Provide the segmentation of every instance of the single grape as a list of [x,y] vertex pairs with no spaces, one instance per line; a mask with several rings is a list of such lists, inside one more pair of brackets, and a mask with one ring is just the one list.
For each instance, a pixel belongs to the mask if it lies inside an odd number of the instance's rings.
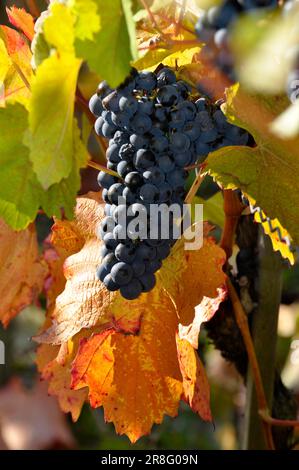
[[136,85],[137,89],[145,90],[145,91],[149,92],[153,90],[156,86],[157,82],[157,78],[153,72],[143,71],[145,72],[140,72],[136,82]]
[[130,188],[133,191],[137,189],[142,183],[142,176],[139,172],[135,171],[128,173],[125,178],[125,182],[126,186]]
[[166,85],[171,85],[175,83],[176,83],[176,76],[174,72],[169,68],[168,67],[164,67],[158,72],[157,77],[157,83],[158,87],[162,87]]
[[111,272],[111,276],[113,281],[120,286],[125,286],[123,285],[129,284],[133,276],[133,270],[131,266],[127,263],[122,262],[118,262],[112,267]]
[[139,280],[135,278],[133,278],[131,282],[128,284],[120,288],[121,295],[126,299],[128,300],[132,300],[137,299],[142,292],[143,288],[143,287]]
[[170,136],[170,147],[173,151],[185,153],[190,147],[191,142],[189,137],[187,135],[182,132],[176,132]]
[[127,174],[133,171],[134,169],[133,165],[129,162],[125,161],[120,161],[117,166],[117,173],[123,178],[125,178]]
[[131,122],[131,128],[138,134],[144,134],[150,130],[152,126],[152,121],[150,117],[146,114],[144,114],[137,112],[133,118]]
[[114,184],[118,182],[117,178],[109,174],[104,172],[105,171],[100,171],[98,174],[97,181],[100,187],[103,188],[108,189]]
[[136,255],[136,251],[133,245],[134,244],[128,245],[123,243],[119,243],[116,248],[115,251],[115,255],[118,260],[127,263],[131,264],[133,261]]
[[124,185],[120,183],[113,183],[115,184],[111,185],[108,191],[108,197],[111,203],[112,204],[116,204],[117,206],[119,198],[121,197],[124,189]]
[[147,203],[152,203],[157,202],[157,201],[159,197],[159,191],[157,187],[155,185],[145,183],[140,189],[140,197],[142,200],[143,201]]
[[89,102],[89,108],[92,113],[97,117],[101,116],[102,110],[103,112],[103,107],[101,99],[99,98],[97,94],[94,94],[91,98]]
[[158,187],[165,181],[165,176],[163,171],[157,167],[156,166],[150,168],[143,173],[143,178],[145,183],[149,183],[154,184]]
[[166,85],[164,86],[158,90],[157,96],[157,100],[161,105],[166,106],[172,106],[176,104],[178,102],[179,94],[177,90],[174,86],[170,85]]
[[108,274],[107,274],[103,280],[103,282],[105,286],[109,291],[114,292],[112,291],[117,291],[119,289],[119,285],[114,282],[110,273]]
[[134,158],[134,164],[137,169],[141,170],[145,170],[151,167],[155,162],[155,156],[154,154],[151,150],[142,149],[138,150]]
[[142,291],[145,292],[149,292],[155,287],[156,281],[154,274],[148,272],[141,276],[140,276],[139,280],[142,286]]
[[138,106],[138,103],[135,97],[131,96],[122,96],[119,101],[119,105],[120,111],[125,112],[129,117],[133,116],[137,110]]

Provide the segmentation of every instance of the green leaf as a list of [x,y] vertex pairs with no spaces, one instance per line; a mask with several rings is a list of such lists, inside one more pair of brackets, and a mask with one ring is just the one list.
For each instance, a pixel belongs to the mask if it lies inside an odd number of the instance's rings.
[[245,147],[226,147],[210,154],[206,161],[207,169],[225,188],[239,188],[250,197],[262,208],[266,215],[272,219],[278,219],[282,226],[286,229],[297,244],[299,243],[299,188],[298,184],[299,164],[299,139],[285,140],[280,139],[271,133],[270,125],[274,118],[280,114],[285,105],[285,101],[277,98],[254,97],[246,94],[238,87],[234,87],[229,90],[227,103],[224,110],[230,121],[246,129],[254,136],[257,146],[253,148]]
[[60,55],[54,54],[44,61],[39,67],[32,88],[32,95],[29,108],[30,112],[29,116],[30,132],[26,137],[25,142],[30,149],[30,158],[39,181],[45,189],[69,176],[73,165],[73,118],[76,84],[81,61],[73,56],[68,54]]
[[5,46],[4,42],[0,37],[0,87],[3,86],[4,80],[10,66],[10,59]]
[[74,26],[75,20],[71,12],[67,6],[59,3],[52,3],[49,8],[50,14],[45,20],[43,26],[43,30],[45,39],[48,43],[54,47],[61,53],[65,52],[68,53],[74,53],[74,46],[75,30]]
[[41,188],[33,171],[32,166],[29,160],[29,151],[22,142],[23,134],[27,127],[28,123],[28,114],[23,106],[17,104],[15,105],[9,105],[4,109],[0,109],[0,163],[1,167],[0,178],[0,216],[13,228],[17,230],[25,228],[35,217],[38,209],[41,192]]
[[131,53],[133,58],[136,58],[138,53],[136,37],[136,26],[135,21],[133,17],[132,10],[132,0],[122,0],[122,6],[124,13],[127,25],[130,42]]
[[47,191],[42,193],[41,201],[41,205],[49,217],[55,216],[61,218],[61,208],[63,208],[65,215],[68,219],[72,219],[74,215],[74,208],[76,204],[76,197],[81,185],[80,169],[86,166],[89,156],[86,149],[81,140],[80,133],[76,120],[74,118],[73,125],[73,140],[74,155],[73,166],[70,175],[59,183],[51,186]]
[[123,0],[115,0],[107,4],[106,0],[96,0],[100,16],[101,28],[99,32],[95,34],[93,40],[77,40],[75,44],[76,46],[77,55],[87,61],[91,69],[109,82],[112,87],[119,85],[125,78],[130,71],[130,62],[135,59],[132,53],[135,49],[132,37],[132,27],[131,18],[132,14],[127,4],[124,12]]
[[69,8],[76,18],[75,27],[75,34],[77,38],[83,40],[87,39],[92,40],[95,33],[99,31],[100,27],[100,16],[99,18],[96,2],[92,0],[69,0],[68,3]]
[[61,209],[63,208],[67,217],[72,219],[77,193],[80,188],[80,169],[86,165],[88,158],[86,149],[81,140],[77,122],[73,119],[73,142],[74,154],[73,165],[69,177],[50,187],[48,191],[43,190],[36,177],[29,159],[29,150],[23,143],[23,134],[27,131],[28,123],[28,113],[24,107],[19,104],[14,104],[0,110],[0,163],[1,167],[0,178],[0,217],[15,230],[25,229],[35,219],[38,209],[42,206],[50,218],[54,215],[61,218]]

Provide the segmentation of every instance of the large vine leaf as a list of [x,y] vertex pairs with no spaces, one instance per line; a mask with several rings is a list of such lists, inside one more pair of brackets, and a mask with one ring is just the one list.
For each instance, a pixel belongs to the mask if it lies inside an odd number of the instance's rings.
[[190,406],[203,420],[208,421],[212,420],[210,405],[210,390],[207,377],[202,363],[197,353],[191,345],[191,344],[184,339],[180,339],[178,335],[176,337],[176,341],[178,356],[179,367],[183,378],[183,387],[184,397],[186,401]]
[[136,58],[135,54],[136,50],[135,37],[132,33],[133,29],[131,5],[130,0],[116,0],[109,3],[109,9],[105,0],[95,0],[100,18],[101,27],[92,40],[88,39],[84,40],[78,38],[76,42],[76,47],[77,55],[87,61],[92,70],[108,81],[111,86],[114,87],[120,84],[128,74],[130,70],[130,62]]
[[141,327],[138,335],[126,335],[110,330],[94,336],[88,340],[82,341],[72,370],[74,389],[89,386],[89,399],[92,406],[97,407],[104,406],[105,420],[114,422],[116,430],[119,434],[127,434],[131,441],[135,442],[141,436],[149,433],[153,423],[161,423],[165,414],[174,417],[177,413],[182,390],[181,376],[176,355],[175,331],[177,324],[177,320],[174,309],[165,312],[161,315],[154,309],[148,310],[142,321]]
[[19,312],[36,300],[38,295],[42,290],[44,281],[47,274],[47,268],[45,262],[41,260],[38,250],[38,246],[35,228],[31,226],[25,231],[15,232],[0,219],[0,293],[1,297],[0,312],[0,319],[5,327]]
[[297,207],[299,203],[299,190],[297,182],[297,177],[299,169],[299,139],[282,140],[272,134],[269,126],[275,116],[279,114],[285,102],[278,98],[265,98],[249,96],[236,86],[228,91],[226,107],[225,105],[224,110],[230,122],[246,129],[254,136],[257,146],[253,148],[245,147],[226,147],[210,154],[206,162],[206,169],[226,188],[239,188],[259,205],[270,219],[278,219],[281,225],[288,231],[295,242],[299,244],[299,219]]
[[[156,287],[149,294],[144,294],[134,301],[127,301],[121,297],[119,293],[111,293],[97,280],[96,271],[101,259],[101,242],[96,236],[96,228],[103,216],[103,206],[90,199],[79,199],[76,211],[76,221],[82,220],[83,213],[89,230],[80,234],[86,239],[82,249],[67,258],[64,267],[64,273],[67,280],[66,287],[62,294],[56,299],[56,306],[52,316],[54,324],[35,339],[41,342],[52,344],[60,344],[66,342],[83,328],[90,328],[98,325],[104,328],[116,328],[121,331],[136,332],[140,327],[140,321],[148,311],[155,311],[159,315],[176,305],[177,316],[182,324],[189,325],[194,319],[195,306],[199,304],[205,295],[211,298],[219,296],[217,288],[225,284],[225,277],[221,269],[225,259],[223,251],[217,247],[212,239],[207,238],[200,250],[189,252],[185,251],[183,240],[179,243],[160,271]],[[58,227],[63,227],[65,222],[57,221],[54,227],[54,233],[58,233]],[[72,227],[68,224],[67,237],[69,240]],[[60,234],[66,233],[60,228]]]
[[74,147],[73,167],[70,176],[58,184],[51,186],[48,191],[44,191],[38,181],[29,158],[29,150],[22,142],[24,133],[27,129],[28,123],[28,113],[22,105],[9,105],[4,109],[0,109],[0,124],[1,128],[0,141],[0,161],[1,165],[0,186],[0,215],[13,229],[18,230],[25,228],[35,219],[38,210],[41,205],[51,218],[54,214],[61,218],[61,211],[63,207],[68,217],[72,218],[76,195],[80,187],[80,168],[86,165],[88,156],[87,152],[80,139],[80,134],[75,119],[73,123],[74,129],[73,133]]
[[44,61],[38,68],[36,78],[33,84],[29,118],[30,132],[25,142],[30,149],[30,157],[35,172],[43,188],[47,189],[53,184],[58,183],[69,176],[73,165],[73,122],[75,90],[81,61],[70,55],[59,55],[55,54]]
[[100,18],[98,14],[97,6],[96,1],[92,0],[69,0],[68,5],[71,11],[76,17],[75,28],[75,33],[77,38],[81,40],[87,39],[92,40],[95,33],[99,31],[100,27]]

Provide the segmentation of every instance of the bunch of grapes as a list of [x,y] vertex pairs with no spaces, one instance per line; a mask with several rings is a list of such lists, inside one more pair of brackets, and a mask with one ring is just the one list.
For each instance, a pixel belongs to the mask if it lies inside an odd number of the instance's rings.
[[[107,168],[117,173],[117,177],[101,171],[97,177],[105,204],[105,217],[100,228],[100,236],[104,242],[101,264],[97,273],[98,277],[110,291],[120,290],[123,297],[130,300],[136,299],[143,292],[149,292],[154,286],[156,281],[155,274],[160,268],[163,260],[167,258],[174,243],[173,226],[177,222],[174,217],[168,217],[169,230],[167,236],[162,235],[163,220],[159,219],[155,228],[157,236],[153,237],[151,229],[151,205],[156,204],[163,204],[169,207],[175,203],[182,208],[186,193],[185,187],[187,175],[186,167],[204,159],[212,150],[228,145],[246,145],[249,137],[246,131],[228,123],[218,104],[214,105],[202,97],[194,100],[191,88],[185,81],[177,80],[174,72],[170,68],[162,67],[155,73],[146,71],[142,72],[133,71],[126,81],[114,91],[105,82],[101,83],[96,94],[90,99],[90,109],[97,118],[95,128],[97,134],[110,140],[106,154]],[[138,228],[138,237],[131,226],[131,221],[143,214],[147,223],[140,222]]]
[[200,17],[195,27],[195,32],[197,36],[202,42],[206,43],[206,47],[204,51],[210,61],[214,64],[233,81],[235,80],[233,57],[230,48],[230,42],[229,29],[242,13],[249,12],[259,9],[275,9],[278,5],[278,0],[226,0],[218,6],[211,7]]
[[[287,52],[291,55],[294,60],[294,66],[289,74],[287,79],[286,90],[287,95],[291,102],[295,102],[299,97],[299,37],[298,39],[298,43],[292,47],[290,51]],[[283,6],[283,14],[286,16],[292,15],[295,11],[299,12],[299,0],[288,0]]]

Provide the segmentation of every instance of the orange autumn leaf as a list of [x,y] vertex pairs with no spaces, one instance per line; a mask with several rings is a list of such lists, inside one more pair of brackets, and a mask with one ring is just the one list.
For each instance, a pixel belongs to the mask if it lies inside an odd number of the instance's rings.
[[0,219],[0,295],[1,299],[0,312],[0,320],[6,327],[11,319],[15,317],[19,312],[36,300],[43,287],[44,280],[47,274],[46,264],[40,259],[36,234],[35,227],[32,225],[25,230],[19,232],[15,232]]
[[32,16],[22,8],[18,8],[14,6],[10,8],[6,7],[6,10],[10,23],[25,34],[25,35],[31,42],[34,36],[34,21]]
[[189,342],[184,339],[180,339],[177,334],[176,338],[179,364],[183,379],[183,386],[184,396],[186,401],[194,412],[198,413],[201,418],[206,421],[212,421],[212,417],[210,407],[210,388],[203,365],[195,349],[191,346]]
[[185,339],[190,343],[193,348],[198,349],[198,339],[200,330],[202,323],[209,321],[214,315],[217,311],[220,305],[225,299],[227,295],[227,290],[224,286],[218,289],[218,296],[213,298],[208,297],[204,296],[201,301],[200,304],[195,307],[195,315],[193,321],[189,325],[185,326],[181,324],[179,326],[179,335],[180,339]]
[[127,435],[133,443],[142,436],[149,433],[154,423],[161,423],[165,415],[176,416],[182,391],[182,383],[176,351],[175,334],[177,326],[177,316],[174,308],[165,311],[149,310],[142,320],[139,335],[127,335],[109,330],[82,341],[72,371],[74,389],[89,386],[89,400],[93,407],[103,406],[106,421],[114,423],[117,433]]

